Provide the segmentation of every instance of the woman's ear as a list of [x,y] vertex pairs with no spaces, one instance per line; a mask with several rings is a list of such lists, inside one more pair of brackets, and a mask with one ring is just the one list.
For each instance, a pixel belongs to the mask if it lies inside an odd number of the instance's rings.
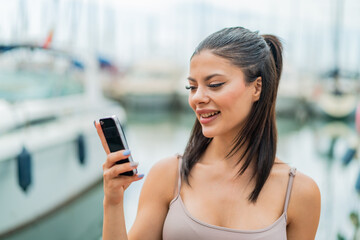
[[259,100],[262,88],[262,79],[263,78],[259,77],[253,82],[254,90],[253,101],[255,102]]
[[255,102],[259,100],[260,98],[262,83],[262,79],[263,78],[259,77],[253,82],[254,86],[254,90],[253,101]]

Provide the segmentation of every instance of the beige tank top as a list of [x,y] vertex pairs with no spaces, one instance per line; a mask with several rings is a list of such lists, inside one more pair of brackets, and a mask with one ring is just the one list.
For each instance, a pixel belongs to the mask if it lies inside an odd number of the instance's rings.
[[[286,240],[287,238],[286,230],[287,222],[287,211],[293,180],[296,172],[296,168],[292,168],[289,173],[289,177],[283,213],[275,222],[265,228],[254,230],[242,230],[234,229],[212,225],[201,221],[193,217],[187,210],[180,196],[181,178],[179,173],[177,196],[170,202],[169,210],[166,217],[163,228],[163,240],[199,240],[203,239],[210,240],[275,240]],[[178,161],[181,162],[181,157]]]

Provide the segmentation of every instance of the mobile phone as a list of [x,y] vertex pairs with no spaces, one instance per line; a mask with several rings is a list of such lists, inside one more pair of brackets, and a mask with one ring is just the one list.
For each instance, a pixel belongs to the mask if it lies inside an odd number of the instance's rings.
[[[99,121],[107,143],[109,148],[110,152],[113,152],[125,149],[129,149],[123,129],[116,115],[113,115],[113,116],[101,118]],[[126,159],[124,159],[116,162],[116,164],[120,164],[128,162],[133,162],[132,156],[131,155]],[[135,168],[134,170],[123,173],[119,175],[132,176],[136,174],[137,174],[137,170]]]

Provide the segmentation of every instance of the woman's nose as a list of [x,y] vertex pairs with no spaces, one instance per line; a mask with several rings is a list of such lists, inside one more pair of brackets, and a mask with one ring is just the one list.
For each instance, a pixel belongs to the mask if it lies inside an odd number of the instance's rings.
[[193,102],[195,104],[208,103],[210,98],[209,97],[207,91],[202,87],[198,87],[195,92],[196,93],[190,94],[190,98],[189,100]]

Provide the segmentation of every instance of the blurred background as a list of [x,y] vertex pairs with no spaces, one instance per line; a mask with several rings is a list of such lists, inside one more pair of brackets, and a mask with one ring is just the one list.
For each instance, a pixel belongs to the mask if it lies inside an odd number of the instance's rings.
[[[319,185],[322,196],[322,209],[320,223],[316,239],[322,240],[343,239],[360,239],[360,160],[360,2],[356,0],[305,0],[301,1],[269,0],[252,1],[214,0],[155,0],[151,1],[141,0],[124,1],[114,0],[0,0],[0,239],[101,239],[102,217],[102,163],[106,158],[92,123],[101,117],[116,114],[124,125],[133,158],[140,162],[139,171],[146,174],[155,162],[170,155],[183,152],[195,118],[187,104],[186,81],[189,59],[197,44],[208,35],[225,27],[242,26],[262,34],[272,33],[280,37],[284,45],[284,68],[276,106],[279,136],[278,157],[314,179]],[[134,222],[142,181],[133,184],[127,191],[125,202],[127,228]]]

